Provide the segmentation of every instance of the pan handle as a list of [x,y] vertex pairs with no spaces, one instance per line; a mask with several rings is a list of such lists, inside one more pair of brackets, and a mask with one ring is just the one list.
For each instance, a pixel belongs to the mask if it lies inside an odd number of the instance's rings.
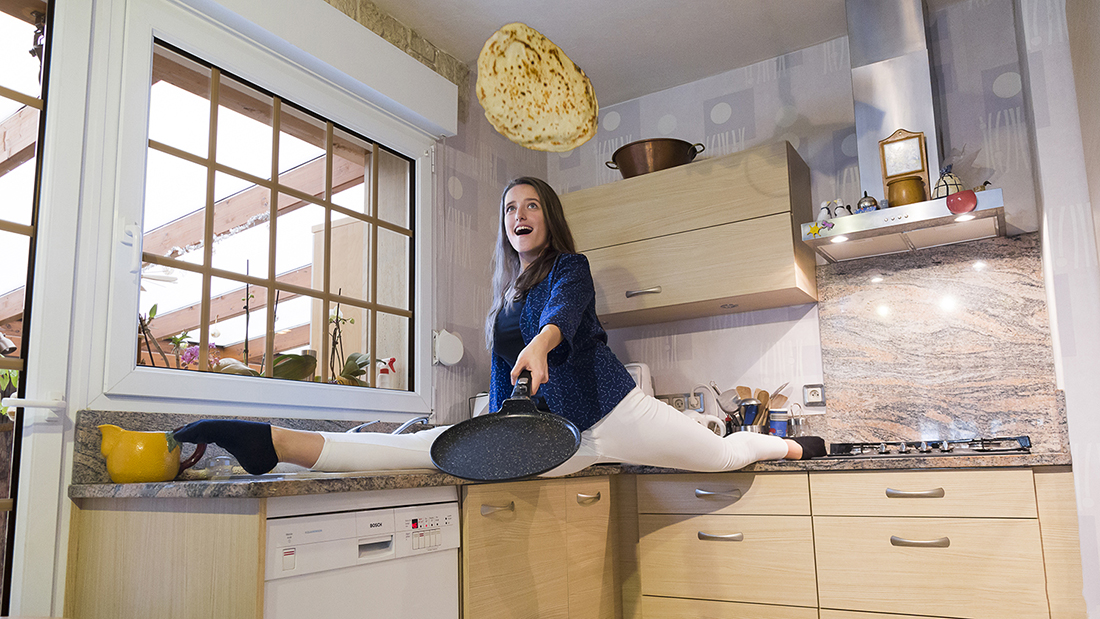
[[521,373],[518,377],[511,396],[513,398],[530,398],[531,382],[532,379],[530,371],[525,369]]
[[515,502],[512,501],[508,504],[503,506],[483,505],[481,506],[480,511],[482,516],[487,516],[493,513],[501,511],[515,511]]

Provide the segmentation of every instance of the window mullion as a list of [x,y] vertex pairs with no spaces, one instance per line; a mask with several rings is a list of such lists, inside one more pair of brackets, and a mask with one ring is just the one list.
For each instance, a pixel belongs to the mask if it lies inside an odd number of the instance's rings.
[[[370,268],[368,272],[371,279],[369,300],[373,305],[378,303],[378,224],[371,224]],[[378,203],[379,187],[379,148],[376,142],[372,147],[371,165],[370,206],[369,210],[371,215],[376,221],[380,219]],[[369,355],[371,360],[369,372],[367,373],[369,386],[375,386],[376,381],[377,337],[378,310],[370,311]]]
[[209,354],[209,316],[211,304],[211,288],[212,284],[210,270],[212,263],[215,204],[215,168],[217,141],[218,107],[220,88],[220,72],[215,66],[211,69],[210,92],[210,109],[208,147],[206,199],[205,209],[206,219],[204,228],[203,253],[203,270],[201,304],[199,320],[200,337],[198,361],[200,371],[210,371]]
[[326,122],[325,185],[324,199],[325,205],[325,213],[323,237],[324,241],[323,254],[322,317],[323,333],[321,351],[319,362],[322,366],[321,377],[322,383],[336,378],[329,375],[329,365],[328,361],[332,353],[329,331],[329,317],[332,310],[331,297],[331,270],[332,258],[331,245],[333,212],[331,207],[332,201],[334,147],[334,126],[332,122]]
[[275,340],[275,319],[277,308],[277,294],[274,284],[276,277],[276,247],[279,194],[279,144],[281,117],[281,98],[273,97],[272,126],[271,184],[269,200],[269,243],[267,301],[266,313],[267,318],[263,375],[273,377]]

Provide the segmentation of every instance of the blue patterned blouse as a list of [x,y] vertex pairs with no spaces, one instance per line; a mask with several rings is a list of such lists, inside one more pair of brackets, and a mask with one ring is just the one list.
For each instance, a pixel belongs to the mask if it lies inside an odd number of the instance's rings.
[[[607,336],[596,315],[594,286],[587,258],[581,254],[561,254],[547,277],[528,292],[519,322],[525,346],[548,324],[555,324],[562,333],[563,341],[548,354],[549,381],[539,388],[538,395],[543,396],[550,410],[570,420],[582,431],[590,427],[612,410],[635,385],[633,379],[607,345]],[[490,411],[496,411],[512,391],[510,375],[512,367],[495,352],[492,356]]]

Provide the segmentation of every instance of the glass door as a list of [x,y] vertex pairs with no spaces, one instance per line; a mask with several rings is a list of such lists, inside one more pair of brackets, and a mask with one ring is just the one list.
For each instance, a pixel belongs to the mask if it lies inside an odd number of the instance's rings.
[[[44,107],[47,4],[39,0],[3,0],[0,4],[0,397],[22,396],[26,375],[26,355],[32,266],[30,258],[34,250],[38,182],[39,138]],[[7,615],[9,609],[14,522],[12,515],[15,503],[22,424],[13,407],[0,406],[0,564],[2,570],[0,614]]]

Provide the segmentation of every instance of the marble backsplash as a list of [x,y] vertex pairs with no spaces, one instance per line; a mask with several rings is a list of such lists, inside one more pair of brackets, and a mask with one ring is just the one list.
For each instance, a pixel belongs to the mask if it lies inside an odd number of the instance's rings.
[[1035,453],[1069,452],[1063,396],[1057,390],[1038,232],[1009,238],[995,238],[910,253],[855,260],[817,267],[819,321],[827,415],[811,418],[810,430],[833,442],[945,439],[1030,435]]

